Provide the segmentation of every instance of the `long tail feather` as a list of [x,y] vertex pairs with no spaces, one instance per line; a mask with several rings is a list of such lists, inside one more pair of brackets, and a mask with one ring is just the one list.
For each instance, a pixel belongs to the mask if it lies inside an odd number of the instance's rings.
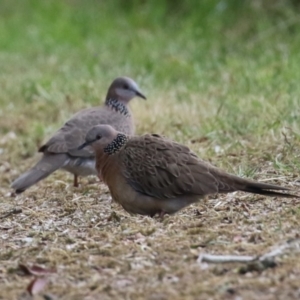
[[66,154],[44,154],[40,161],[36,165],[16,179],[10,186],[15,190],[16,193],[21,193],[39,181],[45,178],[55,171],[63,166],[68,158]]
[[276,196],[280,197],[293,198],[300,198],[299,196],[287,193],[277,192],[277,190],[288,191],[291,189],[275,185],[261,183],[249,181],[246,181],[243,188],[239,190],[246,192],[263,195],[276,197]]

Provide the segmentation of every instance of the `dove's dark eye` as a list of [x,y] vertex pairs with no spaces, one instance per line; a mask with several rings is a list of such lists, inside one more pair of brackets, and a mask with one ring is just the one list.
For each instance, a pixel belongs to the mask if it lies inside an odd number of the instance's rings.
[[96,137],[97,140],[99,140],[103,137],[99,134],[97,134]]
[[129,86],[126,84],[124,84],[123,88],[125,89],[129,89]]

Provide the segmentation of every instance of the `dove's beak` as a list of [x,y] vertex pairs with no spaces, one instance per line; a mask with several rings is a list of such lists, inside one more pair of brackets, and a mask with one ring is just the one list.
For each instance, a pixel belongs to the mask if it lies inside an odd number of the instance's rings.
[[95,141],[87,141],[81,145],[77,148],[77,150],[81,150],[94,142]]
[[136,95],[139,97],[145,99],[143,100],[147,100],[147,99],[140,91],[136,91]]

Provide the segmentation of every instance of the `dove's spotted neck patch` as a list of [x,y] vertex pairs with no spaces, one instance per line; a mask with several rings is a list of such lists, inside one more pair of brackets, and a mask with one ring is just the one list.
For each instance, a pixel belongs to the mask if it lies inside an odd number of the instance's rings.
[[129,111],[125,104],[122,103],[116,99],[110,98],[106,100],[105,104],[113,109],[118,112],[126,116],[130,116]]
[[119,151],[126,143],[128,139],[126,135],[119,133],[113,141],[104,148],[104,152],[110,155],[111,155]]

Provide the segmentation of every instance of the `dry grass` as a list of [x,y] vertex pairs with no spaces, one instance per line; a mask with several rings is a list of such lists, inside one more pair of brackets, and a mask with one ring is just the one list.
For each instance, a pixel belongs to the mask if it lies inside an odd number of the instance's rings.
[[[112,203],[106,188],[97,184],[90,184],[88,191],[86,186],[75,191],[63,182],[60,175],[46,181],[43,188],[37,187],[16,199],[15,206],[22,208],[22,213],[2,221],[1,228],[1,237],[5,244],[1,252],[3,282],[1,288],[3,299],[16,299],[24,293],[29,279],[18,274],[17,270],[18,263],[42,265],[57,268],[57,274],[50,276],[50,284],[45,292],[56,295],[61,299],[168,299],[172,297],[176,299],[222,299],[233,296],[241,296],[247,299],[256,299],[260,296],[264,299],[298,299],[299,262],[297,254],[291,254],[278,260],[278,265],[273,269],[249,272],[245,275],[238,274],[240,266],[233,264],[218,266],[209,265],[205,270],[197,262],[197,254],[204,252],[227,254],[260,254],[277,244],[299,236],[299,213],[294,208],[297,204],[294,200],[265,199],[237,194],[204,201],[199,205],[189,208],[175,216],[167,217],[162,221],[145,217],[131,217],[119,207]],[[1,207],[9,210],[12,206],[11,199],[7,198]]]
[[[167,216],[162,220],[130,215],[112,201],[106,187],[98,183],[96,179],[83,179],[79,189],[72,188],[72,177],[63,172],[57,172],[44,181],[35,186],[16,198],[11,198],[7,183],[1,189],[1,215],[14,208],[21,208],[22,212],[2,219],[1,224],[2,249],[0,254],[1,266],[1,288],[3,299],[25,299],[26,287],[33,278],[20,275],[18,264],[37,264],[48,268],[53,267],[57,270],[56,274],[49,276],[49,284],[43,293],[63,299],[171,299],[233,299],[240,296],[244,299],[297,299],[299,295],[298,281],[300,266],[297,253],[290,253],[276,260],[277,264],[274,269],[256,270],[241,275],[242,265],[233,264],[223,265],[201,265],[196,261],[200,253],[259,255],[288,240],[299,237],[299,200],[269,198],[238,193],[207,199],[173,216]],[[211,160],[216,164],[225,167],[231,171],[239,171],[239,163],[243,165],[241,174],[245,173],[247,165],[256,166],[255,178],[274,182],[297,189],[297,175],[290,172],[275,171],[274,167],[260,157],[257,153],[249,155],[238,149],[236,154],[228,151],[212,155]],[[144,108],[144,103],[135,103],[134,107],[139,129],[149,126],[158,131],[167,131],[177,137],[181,128],[170,128],[169,120],[178,120],[191,126],[193,122],[186,105],[178,106],[166,111],[166,122],[157,122],[162,116],[161,102],[172,97],[149,99],[148,108]],[[7,162],[2,164],[3,182],[8,182],[18,174],[20,170],[26,170],[36,158],[14,161],[12,166]],[[185,140],[198,154],[213,152],[208,150],[216,146],[213,141],[205,139],[199,143],[191,143]],[[268,148],[276,153],[281,153],[283,146],[274,145],[269,141]],[[17,141],[11,133],[12,140],[7,134],[6,146],[14,147]],[[3,161],[11,161],[11,153],[6,153]],[[230,148],[229,144],[223,143],[224,148]],[[198,115],[192,107],[191,114]],[[198,110],[200,104],[194,104]],[[145,113],[151,109],[151,114]]]

